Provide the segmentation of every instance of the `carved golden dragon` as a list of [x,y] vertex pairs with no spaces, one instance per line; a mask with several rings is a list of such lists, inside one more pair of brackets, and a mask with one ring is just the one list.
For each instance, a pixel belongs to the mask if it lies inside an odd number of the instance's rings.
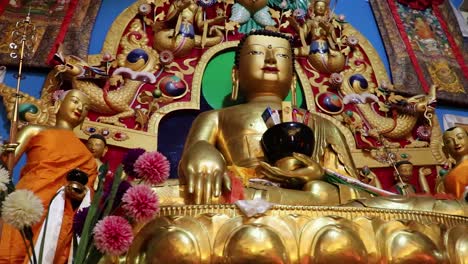
[[[430,122],[434,109],[433,105],[436,100],[436,88],[434,85],[427,95],[418,95],[408,98],[391,93],[386,102],[394,103],[405,106],[408,111],[400,111],[395,115],[391,117],[383,116],[375,111],[372,104],[361,100],[353,100],[357,108],[362,115],[369,128],[369,135],[379,140],[394,139],[407,139],[411,143],[405,147],[424,147],[428,146],[429,142],[415,140],[412,135],[413,129],[420,117],[423,116]],[[354,96],[358,97],[364,95],[368,98],[371,98],[379,104],[377,96],[373,95],[373,91],[368,91],[368,87],[363,86],[361,82],[350,77],[357,75],[351,71],[344,72],[345,80],[339,89],[344,96],[350,96],[351,99]],[[386,142],[395,145],[399,145],[399,143],[394,143]]]
[[[86,73],[92,67],[85,61],[72,55],[64,57],[62,64],[56,66],[55,69],[59,74],[62,79],[70,81],[73,88],[83,91],[89,96],[91,103],[91,109],[95,112],[107,116],[101,116],[96,120],[99,122],[121,126],[125,126],[119,119],[124,118],[131,117],[135,114],[135,110],[130,106],[135,97],[140,86],[150,79],[154,77],[153,73],[159,68],[159,58],[157,52],[148,48],[141,48],[140,52],[148,54],[146,62],[132,65],[131,69],[126,67],[118,68],[107,82],[104,88],[99,87],[92,79],[86,77]],[[119,83],[120,87],[114,90],[106,89],[112,84],[116,84]],[[114,75],[117,71],[127,75],[124,78],[120,75]],[[123,71],[119,71],[119,69],[126,69]],[[154,82],[155,80],[148,82]]]

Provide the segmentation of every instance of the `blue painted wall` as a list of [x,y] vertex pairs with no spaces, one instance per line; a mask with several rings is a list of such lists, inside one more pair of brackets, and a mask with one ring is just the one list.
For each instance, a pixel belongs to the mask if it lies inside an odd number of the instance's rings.
[[[376,49],[384,62],[389,73],[389,68],[387,56],[369,3],[367,0],[343,0],[338,2],[335,12],[338,14],[344,14],[349,22],[365,36],[369,39],[372,44]],[[97,54],[101,52],[102,44],[104,42],[107,32],[115,18],[127,7],[136,1],[131,0],[103,0],[92,34],[89,49],[89,54]],[[22,82],[21,86],[21,90],[38,97],[47,73],[47,71],[31,71],[26,69],[24,73],[25,78]],[[449,106],[439,105],[437,112],[440,120],[443,114],[452,114],[464,116],[468,116],[466,109],[454,108]],[[4,139],[8,139],[9,122],[6,118],[5,108],[1,105],[0,110],[0,136]],[[13,76],[17,69],[9,69],[5,81],[8,86],[16,87],[16,80]],[[24,161],[22,160],[15,171],[15,175],[18,175],[18,168],[21,167]],[[451,0],[457,6],[463,1],[461,0]]]

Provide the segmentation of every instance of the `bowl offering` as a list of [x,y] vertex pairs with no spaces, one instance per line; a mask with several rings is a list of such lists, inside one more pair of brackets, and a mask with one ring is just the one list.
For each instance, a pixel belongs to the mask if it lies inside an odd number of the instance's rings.
[[314,143],[314,135],[312,129],[308,126],[302,123],[296,122],[284,122],[271,127],[262,135],[261,144],[267,161],[273,164],[277,161],[285,157],[291,156],[294,152],[303,154],[309,156],[313,155],[312,154]]

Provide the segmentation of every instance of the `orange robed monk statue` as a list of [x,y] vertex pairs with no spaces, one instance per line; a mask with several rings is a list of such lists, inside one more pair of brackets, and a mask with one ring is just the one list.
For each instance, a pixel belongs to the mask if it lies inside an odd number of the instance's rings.
[[468,186],[468,132],[460,127],[453,127],[446,130],[443,135],[444,148],[449,155],[454,159],[456,163],[454,168],[445,176],[444,183],[446,192],[454,195],[458,198],[462,198],[466,186]]
[[[57,243],[51,243],[50,239],[46,239],[48,246],[44,250],[42,263],[66,263],[69,256],[73,233],[72,228],[73,219],[75,210],[70,196],[61,195],[53,196],[58,192],[66,192],[64,187],[67,186],[67,176],[70,171],[78,169],[88,175],[88,196],[97,175],[96,163],[91,153],[81,141],[74,134],[73,129],[81,124],[87,115],[89,104],[88,96],[77,90],[70,90],[63,98],[55,103],[56,111],[56,123],[54,127],[32,125],[25,127],[18,133],[17,144],[10,144],[9,149],[14,152],[15,165],[24,152],[28,155],[25,166],[21,170],[20,179],[15,189],[27,189],[32,191],[41,199],[46,210],[42,220],[32,227],[35,247],[38,243],[38,239],[45,217],[50,206],[50,214],[55,214],[48,220],[57,223],[55,226],[47,225],[46,235],[54,233],[50,230],[55,228],[58,234]],[[0,243],[0,263],[29,263],[28,256],[19,231],[5,222]],[[56,217],[57,210],[63,211],[63,217]]]

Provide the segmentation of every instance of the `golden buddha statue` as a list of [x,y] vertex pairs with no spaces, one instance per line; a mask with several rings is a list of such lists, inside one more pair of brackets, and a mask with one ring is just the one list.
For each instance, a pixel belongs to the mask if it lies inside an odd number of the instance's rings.
[[[42,200],[44,208],[48,210],[52,202],[64,196],[56,195],[64,187],[68,185],[67,174],[76,168],[88,175],[88,188],[92,189],[92,184],[97,176],[96,162],[90,152],[74,133],[73,129],[81,124],[87,115],[90,102],[87,96],[79,90],[70,90],[63,98],[55,102],[56,120],[55,126],[29,125],[20,130],[17,137],[17,143],[7,144],[7,151],[14,151],[15,164],[23,154],[27,153],[27,161],[21,172],[19,181],[16,185],[16,189],[27,189],[32,191]],[[57,221],[58,230],[54,230],[58,233],[57,245],[55,249],[44,249],[44,252],[50,251],[46,255],[53,259],[43,259],[42,263],[66,263],[68,258],[72,240],[72,224],[74,211],[71,199],[65,199],[62,218],[49,219],[48,222]],[[12,226],[4,224],[0,245],[0,259],[10,261],[7,263],[22,263],[29,256],[24,246],[18,245],[18,241],[22,241],[21,233]],[[35,245],[38,241],[39,233],[46,215],[45,213],[40,222],[32,227]],[[50,223],[47,227],[47,232],[54,232],[53,228]]]
[[[293,68],[294,57],[289,39],[281,34],[268,31],[255,31],[241,39],[236,55],[235,64],[232,71],[233,87],[232,96],[236,99],[238,91],[243,93],[248,103],[202,113],[196,118],[189,133],[179,167],[179,174],[181,182],[186,184],[186,191],[190,197],[189,202],[202,203],[212,203],[212,198],[220,196],[223,186],[232,189],[231,181],[226,172],[231,172],[242,179],[245,189],[246,198],[260,197],[284,204],[337,204],[356,197],[354,193],[341,202],[338,193],[347,187],[340,187],[321,181],[324,177],[323,168],[331,169],[337,172],[357,179],[356,170],[347,145],[339,129],[326,119],[313,112],[307,125],[313,129],[315,141],[312,157],[294,153],[292,157],[286,157],[271,165],[264,161],[264,155],[260,141],[267,127],[261,115],[267,107],[277,110],[281,109],[282,102],[296,83]],[[260,178],[283,184],[293,181],[302,183],[302,190],[260,187],[261,191],[248,182],[253,178]]]
[[460,127],[453,127],[448,129],[444,132],[443,137],[444,148],[451,158],[455,159],[455,167],[445,176],[444,183],[445,187],[445,191],[454,195],[458,198],[462,198],[466,186],[468,186],[468,132]]
[[[290,43],[282,34],[260,31],[254,31],[241,40],[236,53],[236,61],[232,73],[234,99],[240,92],[245,96],[247,103],[202,113],[195,120],[189,133],[179,167],[179,176],[185,192],[189,194],[185,203],[165,203],[157,217],[139,229],[124,261],[128,263],[167,263],[171,262],[226,263],[335,263],[343,262],[358,263],[417,263],[423,260],[428,263],[457,263],[468,256],[466,215],[468,211],[466,206],[458,201],[418,197],[393,196],[359,200],[347,206],[290,206],[320,204],[325,205],[345,203],[341,195],[352,188],[342,185],[333,185],[322,181],[325,168],[356,178],[357,174],[347,147],[338,128],[318,113],[314,113],[307,124],[313,130],[315,140],[312,155],[294,154],[271,164],[265,162],[265,152],[260,143],[268,128],[261,116],[267,106],[275,110],[283,109],[283,100],[294,85],[293,56]],[[242,205],[213,204],[226,188],[234,192],[237,182],[233,174],[242,178],[245,199],[260,198],[277,204],[269,210],[249,216],[239,209]],[[255,177],[282,184],[294,178],[303,183],[303,190],[294,190],[252,183]],[[241,201],[250,204],[250,208],[258,209],[263,200]],[[204,205],[189,205],[195,203]]]

